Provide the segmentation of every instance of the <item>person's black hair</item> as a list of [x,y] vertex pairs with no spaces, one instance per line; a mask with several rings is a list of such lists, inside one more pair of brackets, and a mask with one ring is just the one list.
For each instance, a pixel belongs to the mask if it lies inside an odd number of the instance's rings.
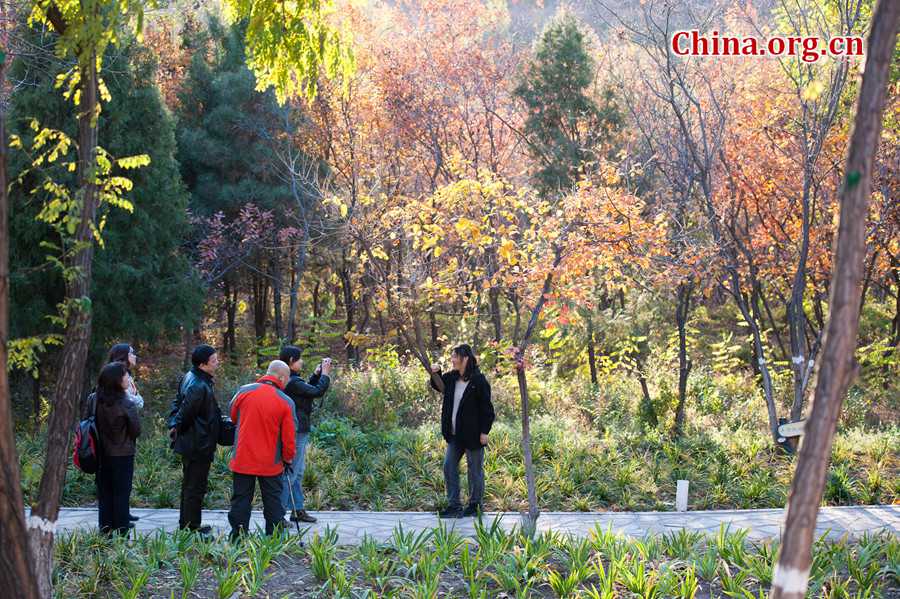
[[125,365],[126,370],[130,372],[130,366],[129,355],[132,350],[132,346],[127,343],[117,343],[110,349],[107,361],[108,363],[121,362]]
[[209,359],[216,353],[216,349],[206,344],[201,344],[194,349],[192,353],[191,360],[194,367],[198,367],[208,363]]
[[469,345],[463,344],[454,348],[451,352],[462,358],[468,358],[465,370],[461,378],[465,381],[471,380],[473,375],[479,372],[477,361],[472,349]]
[[122,386],[122,381],[128,371],[122,362],[117,361],[106,364],[102,369],[98,377],[96,392],[95,390],[97,402],[109,406],[121,401],[125,398],[125,391]]
[[301,358],[301,351],[298,347],[291,345],[285,345],[280,351],[279,357],[278,359],[287,364],[289,367],[295,362]]

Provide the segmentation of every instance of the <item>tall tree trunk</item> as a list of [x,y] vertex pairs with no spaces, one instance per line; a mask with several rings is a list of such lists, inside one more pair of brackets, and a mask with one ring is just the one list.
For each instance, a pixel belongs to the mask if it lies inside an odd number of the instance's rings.
[[493,328],[493,339],[496,343],[500,343],[502,339],[502,317],[499,298],[500,296],[500,291],[498,287],[492,286],[489,290],[490,315]]
[[835,431],[843,399],[858,370],[855,355],[859,322],[860,290],[866,253],[865,240],[873,161],[879,142],[888,76],[900,21],[900,3],[896,0],[879,0],[873,15],[862,81],[847,158],[844,182],[841,189],[841,204],[830,297],[830,309],[816,381],[814,398],[788,500],[784,531],[778,561],[774,571],[771,595],[772,599],[801,599],[805,596],[811,564],[811,549]]
[[891,255],[891,273],[896,287],[895,296],[895,302],[894,315],[891,324],[891,331],[889,344],[890,348],[886,353],[889,355],[900,345],[900,260]]
[[[9,247],[7,175],[6,167],[7,147],[5,123],[7,116],[4,110],[0,117],[0,548],[0,585],[9,591],[15,590],[16,596],[26,599],[35,599],[39,597],[38,586],[28,544],[18,458],[15,442],[7,365],[7,343],[9,331]],[[6,55],[0,58],[0,84],[5,81]],[[4,18],[8,17],[5,5],[2,10]],[[5,45],[0,51],[6,52]]]
[[[345,313],[345,332],[350,333],[353,331],[355,318],[356,306],[356,302],[354,298],[350,269],[350,265],[348,264],[346,252],[342,252],[342,263],[340,271],[340,277]],[[348,339],[346,343],[347,360],[351,363],[355,363],[359,361],[359,355],[358,350],[354,344]]]
[[236,335],[235,331],[236,327],[237,291],[236,286],[232,287],[230,281],[226,278],[224,285],[225,308],[226,314],[226,329],[223,338],[223,352],[228,353],[232,358],[236,357]]
[[676,317],[679,339],[679,368],[678,401],[673,432],[673,436],[677,438],[682,434],[684,425],[687,388],[688,377],[693,364],[687,355],[687,345],[686,326],[690,309],[691,297],[693,286],[693,281],[688,281],[679,285],[677,297]]
[[523,518],[523,529],[528,536],[534,536],[537,520],[539,516],[539,510],[537,505],[536,488],[530,437],[530,412],[529,399],[523,353],[516,371],[521,403],[522,441],[523,455],[525,464],[527,495],[529,508],[527,514]]
[[645,420],[651,427],[658,427],[658,419],[649,390],[648,384],[645,372],[645,365],[643,355],[639,354],[636,358],[637,367],[635,372],[637,376],[641,389],[642,393],[641,411]]
[[317,280],[314,287],[312,296],[313,306],[313,312],[314,318],[318,320],[321,316],[320,297],[320,289],[321,281]]
[[599,385],[596,363],[595,344],[593,320],[592,314],[588,313],[586,317],[587,337],[587,349],[591,383],[592,387],[596,389]]
[[522,445],[526,474],[526,483],[528,499],[528,513],[522,516],[522,528],[528,534],[534,534],[540,512],[537,504],[536,487],[532,458],[530,431],[530,409],[526,373],[525,355],[540,315],[552,288],[555,269],[559,266],[562,260],[562,252],[561,247],[555,245],[553,263],[550,271],[546,277],[540,294],[533,309],[525,332],[515,351],[517,378],[519,388],[522,414]]
[[279,255],[274,254],[271,262],[272,284],[272,295],[274,311],[274,322],[276,339],[278,340],[279,346],[283,341],[283,334],[284,330],[283,326],[282,307],[282,284],[281,261]]
[[732,289],[745,321],[751,330],[756,358],[755,366],[760,374],[767,408],[770,430],[773,440],[777,443],[779,426],[771,376],[767,360],[761,332],[758,305],[755,301],[748,302],[745,296],[741,293],[739,279],[736,271],[732,271]]
[[38,431],[40,427],[41,412],[42,406],[40,391],[40,385],[41,371],[39,367],[34,377],[30,377],[32,382],[32,396],[33,403],[32,410],[33,426],[35,431]]
[[81,208],[81,218],[76,230],[73,248],[66,258],[66,266],[75,273],[66,280],[66,299],[68,307],[61,365],[55,386],[53,406],[49,420],[46,456],[39,491],[38,503],[34,506],[28,523],[29,539],[39,590],[42,597],[50,597],[52,592],[51,580],[53,541],[66,471],[72,429],[83,383],[92,323],[92,316],[89,303],[92,273],[93,243],[93,228],[99,201],[95,170],[97,139],[96,110],[98,106],[96,58],[92,58],[79,67],[81,79],[81,101],[78,114],[79,188],[77,197]]
[[[805,176],[802,203],[802,225],[800,254],[792,282],[791,297],[787,309],[787,317],[790,335],[791,357],[791,366],[793,377],[793,400],[791,410],[791,420],[796,421],[800,419],[802,411],[804,394],[804,378],[808,356],[805,355],[806,343],[805,333],[806,325],[806,317],[803,304],[806,288],[806,281],[807,261],[809,249],[810,223],[810,184],[809,177]],[[809,168],[805,164],[805,171]]]
[[251,288],[255,345],[255,352],[258,366],[262,364],[263,360],[262,350],[265,337],[268,305],[267,296],[268,283],[265,276],[254,273],[251,278],[252,283]]
[[308,224],[304,221],[304,231],[302,239],[298,243],[297,252],[295,262],[293,266],[292,281],[290,292],[290,297],[287,333],[291,343],[295,342],[297,335],[297,316],[299,301],[299,288],[305,271],[308,254],[308,242],[309,228]]

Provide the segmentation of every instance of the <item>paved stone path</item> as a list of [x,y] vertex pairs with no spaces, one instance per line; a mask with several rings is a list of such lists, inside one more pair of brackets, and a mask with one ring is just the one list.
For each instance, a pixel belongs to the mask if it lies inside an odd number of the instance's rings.
[[[783,519],[783,509],[758,510],[739,510],[672,512],[595,512],[591,513],[553,512],[542,513],[538,521],[538,531],[552,530],[586,537],[595,526],[628,536],[641,537],[649,533],[664,533],[682,528],[714,535],[723,523],[733,530],[746,529],[750,540],[770,539],[780,536]],[[412,512],[326,512],[313,512],[319,521],[311,527],[308,534],[324,530],[327,525],[338,530],[340,544],[358,544],[365,533],[380,541],[388,540],[397,526],[402,524],[404,531],[420,531],[435,528],[439,521],[434,513]],[[846,534],[852,537],[883,531],[900,536],[900,505],[887,506],[827,507],[820,509],[817,521],[817,536],[827,533],[834,539]],[[136,526],[140,532],[151,532],[158,529],[170,531],[177,528],[178,511],[170,509],[132,509],[132,513],[141,517]],[[97,515],[95,508],[63,508],[57,526],[63,530],[88,529],[96,527]],[[228,533],[227,512],[222,510],[203,510],[203,522],[212,526],[216,532]],[[474,536],[473,518],[444,521],[465,536]],[[515,513],[486,513],[485,520],[500,516],[502,526],[508,530],[519,523],[519,515]],[[265,525],[260,511],[253,511],[251,527]]]

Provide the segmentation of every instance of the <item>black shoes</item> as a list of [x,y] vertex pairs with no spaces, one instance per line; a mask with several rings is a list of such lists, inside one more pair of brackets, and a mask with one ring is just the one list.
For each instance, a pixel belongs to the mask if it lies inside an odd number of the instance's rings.
[[128,514],[130,515],[128,517],[129,521],[134,522],[138,521],[140,519],[139,517],[132,514]]
[[438,513],[439,517],[443,519],[452,519],[459,518],[463,517],[463,512],[462,508],[448,508],[443,510]]
[[444,519],[457,518],[476,517],[482,513],[481,506],[476,504],[474,505],[469,505],[464,509],[460,507],[444,509],[438,513],[439,517]]
[[481,506],[477,505],[468,505],[462,512],[462,517],[477,517],[481,512]]
[[305,510],[294,510],[291,512],[290,521],[295,522],[314,523],[318,520],[312,516]]

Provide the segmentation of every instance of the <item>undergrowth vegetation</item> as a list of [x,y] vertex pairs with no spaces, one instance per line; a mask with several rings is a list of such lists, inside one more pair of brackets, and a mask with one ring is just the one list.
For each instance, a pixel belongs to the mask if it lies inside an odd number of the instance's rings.
[[[367,536],[357,547],[339,546],[337,532],[329,528],[299,543],[300,537],[283,532],[271,537],[252,535],[234,545],[223,537],[206,539],[182,531],[111,539],[93,533],[79,532],[61,537],[56,545],[55,589],[57,597],[237,597],[431,598],[548,597],[593,599],[621,597],[658,598],[764,598],[769,587],[778,542],[749,543],[744,532],[722,528],[712,537],[686,531],[636,539],[621,537],[597,526],[586,539],[548,532],[529,538],[495,520],[476,522],[474,539],[467,539],[443,525],[431,530],[411,531],[398,527],[384,543]],[[814,547],[809,596],[831,599],[900,596],[900,542],[895,536],[866,536],[856,542],[819,538]]]

